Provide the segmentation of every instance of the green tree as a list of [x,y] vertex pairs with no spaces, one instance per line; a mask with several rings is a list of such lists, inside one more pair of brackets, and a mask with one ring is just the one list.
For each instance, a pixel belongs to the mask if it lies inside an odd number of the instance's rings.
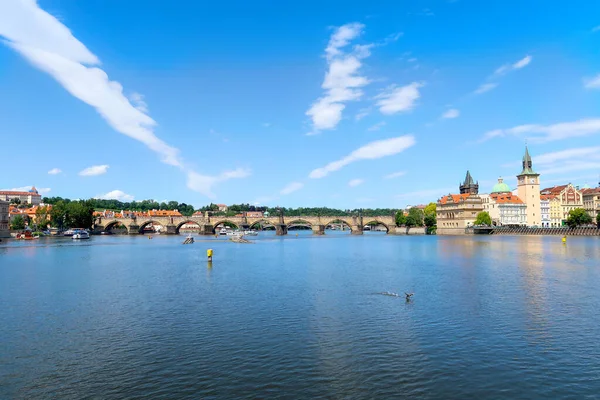
[[436,203],[431,202],[425,207],[424,212],[425,216],[429,215],[431,214],[436,215],[437,207]]
[[575,228],[582,225],[591,224],[592,222],[592,217],[587,213],[585,209],[581,208],[575,208],[569,212],[568,219],[567,217],[566,224],[571,228]]
[[17,205],[21,204],[21,200],[18,198],[14,198],[10,200],[10,204],[13,205]]
[[476,219],[474,223],[474,225],[482,225],[491,226],[492,222],[491,217],[489,213],[485,211],[478,213]]
[[396,226],[402,226],[406,224],[406,218],[402,209],[396,212],[395,218]]
[[21,230],[25,229],[25,219],[20,215],[16,215],[18,216],[13,217],[11,221],[10,226],[12,230]]
[[427,213],[429,214],[425,214],[424,221],[425,226],[430,229],[436,226],[437,225],[437,221],[436,214],[434,213]]
[[42,207],[38,207],[36,211],[36,213],[35,222],[38,227],[45,228],[49,221],[50,215],[48,208],[48,207],[44,206]]
[[600,227],[600,212],[598,212],[596,216],[596,222],[599,229]]
[[423,211],[418,208],[414,207],[412,207],[409,211],[408,215],[406,218],[406,225],[407,227],[411,227],[418,226],[418,227],[423,226],[424,221],[424,215]]

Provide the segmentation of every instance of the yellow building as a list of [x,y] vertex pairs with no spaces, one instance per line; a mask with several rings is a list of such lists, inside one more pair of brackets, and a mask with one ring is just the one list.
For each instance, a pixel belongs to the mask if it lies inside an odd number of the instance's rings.
[[478,186],[473,180],[468,172],[464,183],[459,186],[459,190],[462,194],[450,194],[438,200],[436,209],[437,225],[437,235],[464,235],[466,228],[473,226],[478,213],[484,210],[483,200],[478,196]]
[[518,196],[526,205],[526,220],[528,226],[541,226],[542,217],[540,199],[540,185],[539,174],[534,171],[532,167],[532,160],[526,147],[522,163],[523,169],[521,173],[517,177]]
[[584,208],[594,220],[599,212],[600,214],[600,187],[595,188],[588,188],[582,189],[582,195]]
[[582,192],[569,183],[569,184],[546,188],[541,191],[541,195],[550,198],[551,226],[554,227],[558,227],[563,226],[567,219],[570,211],[576,208],[584,208],[583,197]]

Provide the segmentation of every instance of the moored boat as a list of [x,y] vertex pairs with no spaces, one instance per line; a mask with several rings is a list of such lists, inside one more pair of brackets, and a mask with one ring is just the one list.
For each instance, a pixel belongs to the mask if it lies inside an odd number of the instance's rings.
[[78,230],[74,230],[72,237],[73,240],[85,239],[89,239],[90,237],[89,233],[85,230],[81,229],[76,229]]

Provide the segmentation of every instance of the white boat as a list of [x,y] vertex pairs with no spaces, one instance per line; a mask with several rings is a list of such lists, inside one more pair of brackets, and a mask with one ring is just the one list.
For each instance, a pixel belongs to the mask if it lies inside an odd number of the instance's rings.
[[89,239],[90,237],[89,233],[85,230],[75,230],[72,236],[72,239],[76,240],[83,239]]
[[220,229],[219,234],[220,235],[227,235],[228,233],[228,232],[227,228],[224,227]]
[[257,236],[258,234],[258,232],[254,230],[245,230],[243,234],[245,236]]
[[244,234],[244,232],[242,231],[232,231],[230,230],[226,232],[227,237],[228,236],[243,236]]
[[73,236],[74,232],[75,234],[76,229],[68,229],[68,230],[63,232],[63,236]]

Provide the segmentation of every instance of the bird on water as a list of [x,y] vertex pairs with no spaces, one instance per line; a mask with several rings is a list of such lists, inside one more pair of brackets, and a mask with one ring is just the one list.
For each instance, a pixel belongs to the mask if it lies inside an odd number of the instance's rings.
[[407,302],[411,301],[411,299],[414,294],[415,293],[406,293],[405,291],[406,300]]

